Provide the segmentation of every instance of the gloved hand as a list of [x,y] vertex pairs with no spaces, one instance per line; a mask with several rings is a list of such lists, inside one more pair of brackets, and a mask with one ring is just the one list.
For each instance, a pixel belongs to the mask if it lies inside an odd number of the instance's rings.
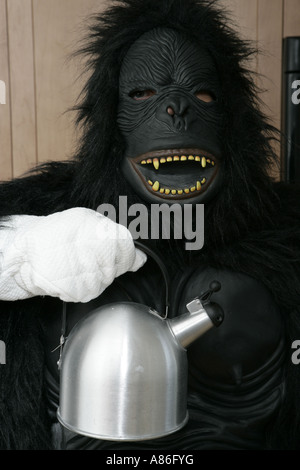
[[97,212],[86,208],[75,208],[45,216],[32,216],[24,215],[12,216],[6,221],[1,222],[0,239],[0,299],[9,301],[25,299],[35,296],[46,296],[58,297],[65,302],[87,302],[98,296],[112,283],[115,278],[128,271],[136,271],[146,262],[146,255],[135,247],[132,237],[127,228],[114,222]]

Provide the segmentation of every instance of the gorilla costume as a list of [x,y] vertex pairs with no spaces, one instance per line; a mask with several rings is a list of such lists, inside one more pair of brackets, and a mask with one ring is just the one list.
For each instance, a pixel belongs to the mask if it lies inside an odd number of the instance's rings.
[[[81,214],[92,216],[103,202],[118,207],[120,195],[127,195],[129,204],[189,203],[205,205],[205,243],[201,250],[185,250],[184,240],[143,240],[161,259],[170,275],[170,317],[183,313],[187,302],[204,292],[212,280],[218,279],[223,287],[214,295],[226,316],[220,328],[209,331],[188,349],[189,373],[189,423],[177,433],[158,439],[132,443],[103,441],[67,432],[64,446],[68,449],[203,449],[252,449],[300,449],[299,368],[291,362],[292,342],[300,338],[300,232],[299,189],[294,185],[273,182],[268,171],[276,159],[271,144],[278,134],[260,111],[256,88],[246,63],[255,51],[248,43],[239,39],[216,3],[204,0],[123,0],[94,19],[85,45],[80,52],[86,54],[89,75],[77,113],[83,133],[77,153],[71,161],[46,163],[28,175],[0,185],[2,241],[0,333],[7,349],[6,365],[1,365],[0,440],[2,449],[51,449],[61,447],[56,415],[59,377],[57,366],[63,299],[67,306],[67,333],[80,318],[96,306],[127,299],[163,311],[162,277],[151,257],[135,266],[131,262],[103,287],[101,294],[75,299],[56,288],[54,275],[52,284],[29,275],[33,288],[22,276],[31,262],[30,254],[19,270],[10,264],[11,242],[18,250],[18,259],[34,245],[43,278],[45,265],[54,257],[59,275],[61,268],[53,246],[49,256],[45,256],[47,233],[61,254],[59,242],[64,220],[69,227],[69,242],[72,247],[72,221],[77,219],[86,233],[94,229]],[[12,290],[20,293],[10,299]]]

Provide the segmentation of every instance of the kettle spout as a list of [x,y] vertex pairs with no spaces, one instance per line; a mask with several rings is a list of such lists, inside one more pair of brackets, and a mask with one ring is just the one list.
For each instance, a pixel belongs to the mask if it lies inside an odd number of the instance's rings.
[[188,312],[173,319],[169,320],[169,325],[179,343],[185,348],[213,327],[218,327],[223,322],[224,316],[223,309],[217,304],[212,302],[202,303],[200,299],[196,298],[186,305]]

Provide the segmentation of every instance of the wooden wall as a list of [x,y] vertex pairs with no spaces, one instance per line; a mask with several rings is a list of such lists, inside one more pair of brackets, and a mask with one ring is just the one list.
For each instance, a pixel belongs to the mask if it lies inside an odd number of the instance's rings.
[[[76,140],[73,123],[74,115],[66,111],[74,104],[82,85],[78,78],[81,70],[77,63],[68,60],[69,54],[77,49],[77,43],[83,35],[86,17],[94,12],[105,8],[109,1],[99,0],[0,0],[0,80],[6,84],[6,104],[0,104],[0,181],[21,175],[38,162],[67,159],[72,155]],[[276,126],[280,127],[281,63],[281,48],[283,36],[300,35],[300,0],[219,0],[221,5],[230,10],[236,27],[244,37],[257,41],[259,47],[267,52],[253,61],[252,68],[265,76],[258,83],[266,90],[262,97],[265,103],[266,111]],[[279,174],[275,168],[275,177]]]

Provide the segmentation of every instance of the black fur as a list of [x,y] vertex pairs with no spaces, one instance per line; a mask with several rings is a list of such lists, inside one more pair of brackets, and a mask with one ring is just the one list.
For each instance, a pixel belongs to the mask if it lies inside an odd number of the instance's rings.
[[6,364],[0,365],[0,450],[32,450],[36,449],[45,450],[51,448],[50,431],[50,422],[45,404],[44,369],[44,352],[38,318],[41,306],[41,299],[19,302],[1,302],[0,321],[1,340],[6,343]]
[[[87,58],[86,66],[89,76],[79,104],[75,109],[79,113],[77,122],[84,132],[73,161],[44,164],[26,176],[0,186],[0,217],[22,213],[44,215],[76,206],[95,208],[102,202],[109,202],[117,206],[120,193],[129,195],[129,202],[138,200],[121,176],[120,165],[124,144],[116,123],[118,96],[118,76],[123,57],[133,42],[145,32],[159,26],[170,27],[183,32],[192,40],[207,47],[215,61],[222,86],[222,104],[225,115],[223,131],[223,162],[225,174],[222,190],[205,208],[205,247],[191,261],[183,251],[180,258],[186,257],[186,261],[230,268],[246,273],[262,281],[272,292],[286,319],[288,348],[294,339],[300,339],[300,233],[299,188],[281,183],[274,183],[269,175],[270,166],[276,163],[276,157],[272,149],[272,141],[278,139],[278,134],[259,109],[258,91],[255,87],[252,74],[247,70],[247,61],[256,52],[250,43],[240,40],[229,25],[229,21],[214,1],[198,0],[127,0],[116,2],[105,14],[93,19],[85,44],[80,50]],[[41,304],[35,299],[24,302],[2,303],[0,317],[9,342],[13,345],[8,353],[7,365],[1,367],[2,382],[0,448],[46,448],[49,425],[45,410],[42,383],[43,356],[41,343],[42,339],[34,320],[36,315],[40,314]],[[286,372],[287,376],[286,402],[276,422],[270,424],[267,447],[275,449],[300,449],[300,408],[298,404],[300,368],[291,363],[290,350],[287,350]],[[170,255],[181,248],[168,243],[167,251]]]

